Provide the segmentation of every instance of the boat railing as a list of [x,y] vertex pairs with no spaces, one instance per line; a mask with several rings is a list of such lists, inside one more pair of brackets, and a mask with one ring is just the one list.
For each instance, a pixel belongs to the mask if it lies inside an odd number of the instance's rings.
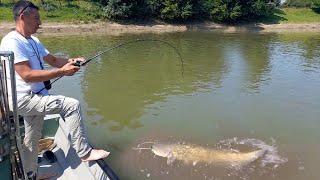
[[[3,178],[16,179],[25,179],[24,176],[22,163],[22,156],[20,156],[22,141],[20,130],[19,118],[17,110],[16,82],[15,81],[14,57],[14,53],[10,51],[0,51],[0,59],[1,57],[0,66],[0,122],[0,126],[2,133],[0,133],[0,140],[3,140],[0,146],[0,163],[7,158],[9,158],[8,166],[6,174],[10,175]],[[7,83],[7,76],[9,76],[11,84]],[[10,93],[12,95],[10,100],[8,94]],[[9,109],[9,101],[11,104]]]

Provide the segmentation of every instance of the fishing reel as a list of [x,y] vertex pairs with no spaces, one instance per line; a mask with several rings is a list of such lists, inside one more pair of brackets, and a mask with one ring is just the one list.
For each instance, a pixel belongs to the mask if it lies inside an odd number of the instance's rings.
[[78,66],[78,67],[86,65],[85,64],[85,62],[79,61],[75,61],[77,62],[73,63],[74,66]]

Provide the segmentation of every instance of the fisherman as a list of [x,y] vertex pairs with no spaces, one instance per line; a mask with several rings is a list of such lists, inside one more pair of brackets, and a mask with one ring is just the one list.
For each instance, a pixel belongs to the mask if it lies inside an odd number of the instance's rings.
[[[78,100],[60,95],[49,95],[48,91],[50,84],[50,80],[56,78],[63,76],[72,76],[81,68],[73,63],[79,61],[84,63],[84,58],[79,58],[65,59],[53,56],[33,34],[37,32],[41,23],[39,12],[39,8],[29,1],[18,1],[13,8],[13,13],[16,26],[15,30],[7,34],[2,40],[0,50],[3,51],[13,51],[15,67],[18,113],[24,117],[25,129],[25,136],[22,147],[23,162],[25,173],[29,175],[32,174],[31,179],[36,179],[49,178],[55,175],[54,173],[43,174],[43,177],[37,177],[37,173],[38,166],[37,162],[38,148],[38,142],[41,137],[43,121],[45,115],[59,113],[65,121],[68,127],[71,138],[71,144],[82,161],[88,161],[95,160],[107,157],[110,153],[104,150],[94,149],[89,145],[85,132],[81,110]],[[56,68],[52,70],[45,70],[44,62]],[[10,84],[10,74],[8,74],[8,84]],[[9,99],[11,100],[11,91],[9,88]],[[10,103],[12,108],[12,101]]]

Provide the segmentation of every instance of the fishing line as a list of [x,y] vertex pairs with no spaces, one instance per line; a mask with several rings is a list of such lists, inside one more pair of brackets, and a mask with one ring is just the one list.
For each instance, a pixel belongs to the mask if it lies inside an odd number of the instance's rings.
[[149,147],[151,148],[136,148],[132,147],[132,149],[137,150],[151,150],[153,148]]
[[[184,66],[184,62],[180,53],[173,45],[167,42],[161,40],[153,39],[138,39],[136,40],[130,41],[119,44],[99,53],[92,57],[88,59],[83,62],[79,61],[77,61],[72,65],[79,66],[84,66],[94,59],[104,54],[113,50],[129,44],[146,41],[150,41],[159,42],[167,45],[173,48],[177,53],[178,54],[181,61],[182,75],[183,77]],[[65,76],[62,76],[54,80],[49,84],[45,85],[46,86],[34,94],[37,94],[51,85],[55,82]]]

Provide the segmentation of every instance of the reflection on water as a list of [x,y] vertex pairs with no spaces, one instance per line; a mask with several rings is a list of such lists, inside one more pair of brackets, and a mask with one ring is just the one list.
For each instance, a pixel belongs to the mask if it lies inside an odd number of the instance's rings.
[[[292,180],[311,179],[318,179],[320,172],[317,171],[320,148],[319,143],[315,137],[319,137],[320,81],[320,35],[315,33],[292,33],[280,34],[268,33],[264,34],[254,33],[226,33],[195,31],[179,33],[108,36],[54,37],[39,37],[53,54],[69,57],[79,55],[87,58],[120,43],[136,39],[151,38],[163,40],[172,44],[180,51],[184,61],[183,76],[179,57],[173,49],[160,43],[152,42],[135,43],[110,52],[91,62],[75,76],[63,78],[54,85],[53,93],[60,93],[77,98],[82,103],[90,140],[93,145],[110,150],[111,154],[106,160],[123,179],[189,179],[196,177],[222,179],[262,179],[288,179]],[[274,168],[268,169],[257,164],[242,171],[232,171],[220,167],[202,166],[198,168],[190,167],[186,170],[185,165],[167,166],[165,158],[154,158],[151,152],[141,155],[131,148],[146,140],[173,139],[199,145],[214,144],[233,137],[244,139],[258,139],[277,149],[278,156],[288,159]],[[206,172],[212,172],[216,176],[209,176]],[[268,161],[275,160],[272,155]]]

